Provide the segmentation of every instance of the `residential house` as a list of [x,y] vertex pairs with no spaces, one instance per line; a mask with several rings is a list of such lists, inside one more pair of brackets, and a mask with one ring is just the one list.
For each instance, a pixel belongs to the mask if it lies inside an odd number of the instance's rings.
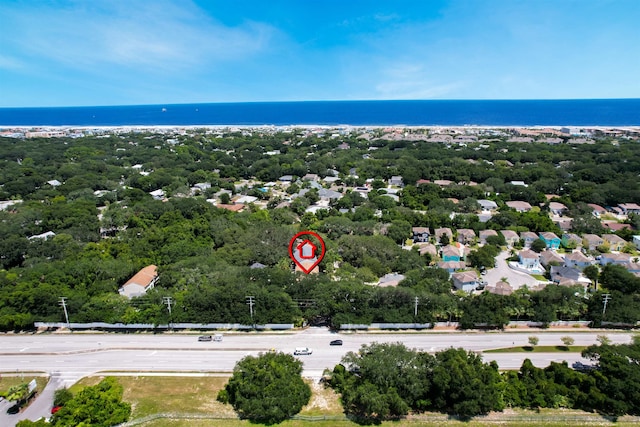
[[497,206],[496,202],[489,200],[483,199],[477,201],[479,205],[480,205],[483,212],[489,212],[497,210],[498,206]]
[[624,253],[606,253],[601,255],[600,262],[601,265],[613,264],[622,265],[626,264],[631,262],[631,255]]
[[588,204],[588,206],[592,209],[592,213],[596,218],[600,218],[601,216],[606,214],[606,209],[596,204]]
[[568,253],[564,255],[564,266],[567,267],[578,268],[576,269],[582,270],[588,266],[593,264],[594,261],[585,256],[581,251],[573,251],[575,252]]
[[567,232],[571,230],[572,228],[572,224],[573,218],[563,217],[561,218],[553,221],[555,225],[557,225],[559,229],[563,232]]
[[611,233],[615,233],[616,232],[624,229],[628,229],[631,230],[632,228],[631,224],[621,223],[615,220],[601,220],[601,223],[603,228]]
[[119,290],[120,294],[130,299],[135,297],[144,295],[148,290],[153,288],[157,282],[158,278],[157,267],[154,265],[150,265],[143,268],[125,283]]
[[165,197],[165,192],[161,189],[157,189],[148,193],[156,200],[163,200]]
[[475,271],[466,271],[452,274],[452,280],[455,288],[469,293],[475,290],[479,283],[477,275]]
[[405,279],[405,277],[403,274],[395,273],[389,273],[381,277],[377,283],[377,286],[382,287],[394,287],[398,285],[401,281]]
[[329,201],[333,200],[337,200],[341,198],[343,194],[337,191],[332,190],[323,188],[318,191],[318,195],[321,201],[322,200]]
[[241,212],[245,209],[245,205],[241,204],[216,204],[215,206],[220,209],[223,209],[228,210],[234,212]]
[[191,194],[194,195],[203,192],[208,189],[211,188],[211,183],[207,182],[203,182],[201,183],[197,183],[192,186],[190,190]]
[[539,255],[535,252],[528,249],[523,249],[525,250],[520,251],[518,255],[519,259],[519,267],[523,268],[527,270],[542,270],[540,264],[539,259]]
[[518,235],[515,231],[511,230],[501,230],[500,232],[504,237],[507,245],[511,247],[517,245],[520,239]]
[[486,244],[486,239],[491,236],[498,236],[498,233],[494,230],[488,229],[490,230],[483,230],[479,231],[479,237],[480,241],[482,244]]
[[474,230],[470,229],[458,229],[457,232],[457,242],[464,244],[469,244],[473,243],[476,237],[476,234]]
[[548,249],[543,251],[539,255],[540,263],[545,267],[553,265],[564,265],[564,259],[554,251]]
[[582,245],[582,238],[576,234],[572,233],[566,233],[562,235],[561,242],[564,247],[578,247]]
[[621,203],[623,204],[618,204],[618,206],[622,211],[623,215],[628,215],[632,213],[635,214],[640,214],[640,205],[639,205],[635,203]]
[[428,242],[430,237],[430,232],[428,227],[412,227],[413,239],[413,241],[417,243],[420,242]]
[[550,271],[550,277],[553,282],[559,284],[559,285],[570,286],[579,284],[583,286],[588,286],[592,282],[587,278],[585,277],[581,271],[575,268],[562,266],[551,266]]
[[564,204],[557,202],[550,202],[549,205],[550,212],[554,215],[561,216],[568,210],[566,206]]
[[467,268],[466,263],[462,261],[441,261],[437,263],[438,267],[447,271],[450,275],[457,271],[463,270],[463,269]]
[[418,250],[420,255],[423,256],[427,254],[428,254],[433,258],[437,257],[438,253],[436,246],[430,243],[419,243],[418,246]]
[[233,204],[249,204],[254,203],[258,201],[258,198],[254,196],[244,195],[240,195],[233,198],[232,199]]
[[539,233],[540,238],[544,241],[548,249],[554,249],[554,250],[559,248],[561,240],[560,239],[555,233],[551,232],[543,232]]
[[319,176],[316,174],[309,173],[305,175],[302,178],[303,181],[311,181],[316,182],[319,180]]
[[517,211],[518,212],[526,212],[531,211],[532,207],[528,202],[522,201],[509,201],[505,204],[509,207]]
[[597,247],[603,245],[604,241],[601,237],[594,234],[583,234],[582,239],[583,237],[583,246],[587,248],[591,251],[595,251]]
[[614,234],[604,234],[603,233],[602,238],[606,244],[608,244],[611,251],[620,251],[624,247],[627,242],[625,240],[618,236]]
[[634,235],[633,238],[633,243],[636,247],[636,248],[640,250],[640,235]]
[[539,238],[538,235],[533,232],[526,231],[528,232],[521,232],[520,235],[520,239],[523,240],[524,247],[527,248],[531,247],[532,243]]
[[509,283],[502,281],[500,281],[493,285],[486,286],[485,290],[490,293],[500,295],[507,296],[512,294],[513,290],[512,286],[508,284]]
[[640,263],[636,262],[631,262],[627,264],[626,263],[625,267],[629,272],[638,276],[640,275]]
[[448,245],[442,248],[441,255],[442,261],[461,261],[464,257],[464,251],[460,248],[456,246],[452,245]]
[[437,243],[441,242],[443,236],[447,237],[450,243],[453,239],[453,234],[450,228],[438,228],[434,230],[434,235]]
[[404,185],[402,176],[393,176],[389,179],[388,183],[390,186],[394,186],[403,187]]
[[56,234],[52,231],[48,231],[37,235],[33,235],[28,237],[28,240],[33,240],[38,239],[43,240],[47,240],[56,236]]

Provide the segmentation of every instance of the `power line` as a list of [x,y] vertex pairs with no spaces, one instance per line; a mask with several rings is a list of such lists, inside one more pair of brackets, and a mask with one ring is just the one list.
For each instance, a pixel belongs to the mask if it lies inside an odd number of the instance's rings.
[[609,293],[605,293],[607,294],[603,294],[603,314],[602,312],[603,317],[604,317],[606,310],[608,301],[609,301],[612,299]]
[[169,315],[169,320],[168,325],[169,329],[171,329],[172,317],[172,312],[171,308],[172,302],[172,297],[163,297],[163,304],[166,304],[168,309]]
[[254,300],[255,296],[246,296],[247,302],[247,306],[248,304],[250,309],[250,313],[252,324],[253,322],[253,306],[255,305],[255,301]]
[[163,304],[166,304],[167,306],[170,318],[171,318],[172,312],[171,306],[172,304],[172,297],[163,297]]
[[60,304],[63,308],[67,325],[68,328],[70,326],[67,308],[66,303],[67,298],[65,297],[60,297],[60,301],[59,306]]

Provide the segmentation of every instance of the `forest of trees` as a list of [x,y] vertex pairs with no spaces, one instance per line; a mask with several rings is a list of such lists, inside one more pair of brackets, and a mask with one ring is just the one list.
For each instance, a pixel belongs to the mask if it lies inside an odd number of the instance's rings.
[[510,407],[534,409],[545,408],[573,408],[615,417],[627,414],[640,415],[640,366],[640,344],[636,343],[628,345],[594,345],[583,351],[583,355],[593,360],[591,368],[584,371],[574,370],[565,363],[553,362],[545,368],[537,368],[526,358],[519,371],[505,371],[500,373],[495,362],[485,364],[479,355],[473,352],[452,348],[438,352],[434,355],[406,348],[403,344],[372,344],[363,346],[358,353],[349,352],[327,375],[329,385],[340,393],[346,414],[364,423],[376,422],[404,417],[410,412],[436,411],[455,415],[463,419]]
[[[345,323],[460,321],[463,328],[481,324],[501,328],[511,319],[548,323],[559,319],[634,324],[640,319],[640,278],[614,265],[595,272],[600,290],[585,296],[578,289],[550,286],[539,292],[522,289],[509,296],[486,294],[475,296],[452,292],[447,272],[433,267],[431,256],[400,248],[414,226],[529,231],[559,231],[549,218],[546,193],[556,193],[584,232],[599,232],[584,204],[614,205],[623,202],[640,202],[640,143],[602,140],[592,145],[515,144],[496,137],[459,147],[436,143],[356,139],[354,134],[333,138],[297,133],[254,134],[228,133],[219,138],[203,131],[177,137],[178,143],[159,133],[133,133],[54,139],[0,139],[0,200],[23,200],[0,213],[0,330],[32,329],[34,321],[64,321],[59,299],[65,296],[70,322],[109,322],[165,324],[169,322],[219,323],[327,323],[336,328]],[[318,197],[313,190],[293,200],[288,207],[277,207],[281,199],[259,190],[260,185],[286,174],[299,178],[308,173],[326,176],[337,172],[339,189],[347,193],[325,210],[309,213],[303,209]],[[324,238],[328,250],[317,275],[294,274],[287,250],[289,239],[299,230],[314,230]],[[140,269],[152,263],[158,266],[159,280],[155,288],[142,297],[127,299],[117,289]],[[266,210],[251,206],[239,213],[217,208],[206,200],[222,190],[269,200]],[[475,213],[478,198],[495,200],[501,212],[484,224]],[[386,179],[401,174],[406,185],[399,193],[399,203],[382,194]],[[393,289],[367,285],[390,272],[403,273],[407,278]],[[523,200],[541,208],[521,214],[504,207],[507,200]],[[472,257],[474,267],[486,266],[496,253],[488,249],[477,250]],[[351,185],[362,185],[368,178],[375,179],[368,200],[347,189]],[[448,179],[456,183],[475,181],[479,185],[414,185],[418,179]],[[190,187],[204,181],[212,187],[190,196]],[[163,189],[169,201],[154,200],[148,192]],[[246,304],[246,295],[256,296],[253,320]],[[604,319],[602,313],[602,295],[605,291],[611,295]],[[259,184],[253,187],[234,185],[240,180],[254,178]],[[162,302],[166,296],[174,301],[171,317]],[[295,181],[287,192],[305,188],[309,183]],[[50,231],[56,235],[48,239],[28,238]],[[510,180],[526,180],[528,187],[509,185]],[[632,232],[623,229],[618,234],[629,242]],[[640,216],[628,220],[637,229]],[[349,150],[335,149],[346,141]],[[266,268],[249,268],[257,262]],[[55,178],[61,185],[46,184]],[[414,297],[420,302],[415,314]],[[279,149],[280,155],[264,154]]]

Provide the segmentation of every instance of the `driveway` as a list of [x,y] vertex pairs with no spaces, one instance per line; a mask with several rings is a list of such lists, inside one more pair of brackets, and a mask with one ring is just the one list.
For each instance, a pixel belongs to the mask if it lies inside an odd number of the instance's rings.
[[511,269],[508,265],[506,260],[509,256],[509,251],[502,251],[496,258],[496,268],[488,269],[486,274],[483,280],[487,281],[489,285],[494,285],[503,278],[506,278],[508,283],[511,285],[514,290],[526,285],[530,287],[534,286],[538,284],[538,280],[528,274]]

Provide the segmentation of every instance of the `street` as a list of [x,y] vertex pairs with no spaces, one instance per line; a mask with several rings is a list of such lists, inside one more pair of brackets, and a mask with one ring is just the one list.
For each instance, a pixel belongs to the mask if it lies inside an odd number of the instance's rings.
[[[479,351],[496,348],[527,345],[529,336],[534,335],[539,338],[539,345],[562,345],[561,336],[572,336],[576,345],[590,345],[597,342],[597,336],[604,332],[545,331],[519,332],[483,332],[417,333],[413,332],[379,333],[334,333],[325,328],[309,328],[301,331],[278,333],[225,333],[222,342],[198,342],[198,335],[186,334],[89,334],[82,333],[58,334],[4,335],[0,337],[0,373],[45,372],[53,377],[45,390],[22,414],[7,415],[4,401],[0,406],[0,426],[13,426],[18,420],[26,418],[34,420],[50,413],[54,389],[71,385],[83,377],[105,371],[120,373],[185,373],[205,375],[212,372],[230,373],[238,360],[247,355],[253,355],[273,349],[292,354],[295,347],[310,347],[314,354],[295,356],[304,362],[303,376],[319,380],[325,368],[332,369],[348,351],[358,351],[363,344],[401,342],[408,347],[433,353],[450,347],[462,347],[468,350]],[[585,361],[576,353],[489,353],[484,355],[484,361],[495,360],[502,369],[518,369],[525,358],[530,358],[536,366],[543,367],[554,361]],[[612,343],[630,343],[632,334],[625,332],[606,332]],[[343,339],[344,346],[328,346],[332,339]]]
[[510,256],[509,251],[502,251],[496,258],[496,267],[491,269],[487,269],[487,273],[483,276],[485,281],[490,285],[494,285],[503,278],[506,278],[508,283],[511,285],[514,290],[518,289],[526,285],[530,288],[538,283],[538,280],[528,274],[511,269],[508,265],[506,259]]

